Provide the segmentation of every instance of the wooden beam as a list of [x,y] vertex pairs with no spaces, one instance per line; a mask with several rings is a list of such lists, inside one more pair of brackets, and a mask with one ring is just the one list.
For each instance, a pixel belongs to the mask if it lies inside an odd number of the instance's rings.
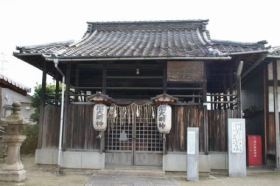
[[162,87],[107,87],[107,90],[162,90]]
[[183,95],[169,94],[176,97],[189,98],[201,98],[204,96],[200,95]]
[[107,79],[161,79],[164,77],[162,76],[107,76]]
[[101,91],[102,87],[84,87],[76,86],[72,86],[70,87],[78,90],[93,90],[100,89]]
[[[113,70],[113,69],[118,70],[122,69],[123,70],[132,69],[136,69],[136,67],[140,67],[142,69],[159,69],[160,66],[161,68],[160,64],[150,63],[152,64],[144,63],[135,63],[125,64],[119,63],[117,64],[110,64],[108,65],[108,69]],[[80,67],[83,69],[103,69],[103,64],[79,64],[79,68]]]
[[280,140],[279,131],[279,113],[278,96],[278,84],[277,79],[278,81],[277,72],[277,62],[275,61],[273,61],[273,78],[274,84],[273,88],[274,102],[274,116],[275,124],[276,146],[276,163],[275,167],[278,169],[280,169],[280,143],[279,138]]

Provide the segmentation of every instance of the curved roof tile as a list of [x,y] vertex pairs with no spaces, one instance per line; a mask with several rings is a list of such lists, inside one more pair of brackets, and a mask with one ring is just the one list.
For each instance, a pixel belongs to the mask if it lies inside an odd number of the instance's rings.
[[140,57],[208,57],[222,55],[229,55],[233,53],[265,50],[265,42],[249,43],[245,43],[226,41],[211,40],[209,33],[206,29],[206,26],[209,20],[188,20],[186,21],[179,21],[125,22],[88,22],[88,28],[82,39],[76,43],[70,42],[53,43],[39,46],[25,47],[17,47],[20,53],[25,54],[58,54],[62,58],[77,58],[81,57],[98,58],[118,58],[123,57],[127,58]]

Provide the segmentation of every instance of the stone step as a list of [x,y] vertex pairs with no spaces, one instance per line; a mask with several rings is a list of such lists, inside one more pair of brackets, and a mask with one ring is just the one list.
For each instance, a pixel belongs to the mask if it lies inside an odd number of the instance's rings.
[[142,166],[135,166],[123,167],[119,167],[115,166],[117,167],[106,167],[105,169],[97,171],[95,174],[102,175],[127,175],[136,176],[155,177],[163,177],[165,174],[164,170],[163,172],[161,168],[161,167]]

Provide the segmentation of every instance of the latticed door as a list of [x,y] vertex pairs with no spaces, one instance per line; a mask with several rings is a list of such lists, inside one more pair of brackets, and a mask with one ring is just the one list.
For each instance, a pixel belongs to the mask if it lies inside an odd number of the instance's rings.
[[163,147],[161,134],[158,132],[156,124],[156,111],[155,107],[150,104],[146,104],[138,105],[133,103],[133,104],[126,106],[120,106],[114,105],[109,108],[108,117],[108,128],[106,134],[106,163],[112,165],[116,164],[117,165],[161,165],[162,159],[162,151]]

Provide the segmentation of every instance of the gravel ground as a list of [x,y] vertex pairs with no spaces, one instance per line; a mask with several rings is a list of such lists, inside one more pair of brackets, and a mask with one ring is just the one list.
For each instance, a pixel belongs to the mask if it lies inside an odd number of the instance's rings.
[[53,166],[38,166],[34,164],[34,156],[23,156],[23,162],[27,171],[27,179],[24,183],[16,184],[0,182],[0,186],[13,186],[17,185],[30,186],[78,186],[82,185],[91,186],[161,186],[180,186],[178,185],[187,186],[201,186],[205,185],[210,186],[280,186],[280,172],[264,171],[254,171],[250,170],[247,177],[239,178],[231,178],[226,176],[222,174],[214,174],[209,176],[201,176],[200,181],[194,182],[189,182],[185,181],[185,175],[182,173],[168,173],[162,176],[154,176],[150,175],[146,176],[141,175],[139,176],[134,174],[130,175],[119,173],[106,173],[106,171],[101,173],[94,171],[86,170],[82,172],[80,171],[69,170],[65,171],[65,174],[61,176],[56,174],[56,168]]
[[89,176],[87,175],[77,174],[70,172],[66,174],[61,176],[56,174],[56,168],[53,166],[38,166],[34,164],[34,156],[23,156],[22,161],[27,172],[27,179],[24,183],[16,184],[4,182],[0,182],[0,186],[15,186],[19,185],[28,186],[82,186],[86,183],[89,178]]

